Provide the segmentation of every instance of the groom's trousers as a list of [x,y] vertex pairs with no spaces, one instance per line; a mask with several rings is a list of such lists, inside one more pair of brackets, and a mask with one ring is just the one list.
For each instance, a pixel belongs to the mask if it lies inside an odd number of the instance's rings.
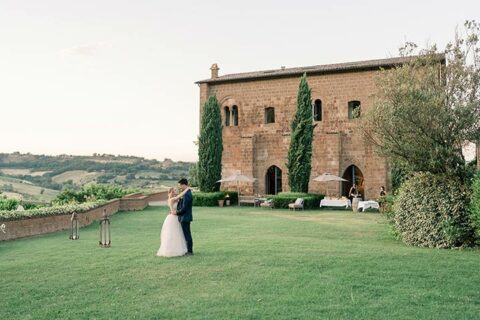
[[189,253],[193,253],[193,240],[191,235],[190,224],[192,222],[181,222],[181,224],[184,235],[187,245],[187,250]]

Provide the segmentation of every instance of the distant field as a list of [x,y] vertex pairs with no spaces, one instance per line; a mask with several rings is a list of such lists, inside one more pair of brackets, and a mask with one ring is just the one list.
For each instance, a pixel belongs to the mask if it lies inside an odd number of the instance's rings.
[[159,178],[161,175],[161,173],[154,171],[139,171],[136,175],[137,178]]
[[29,169],[0,169],[0,172],[7,175],[23,175],[38,176],[42,176],[46,173],[51,172],[49,171],[32,171]]
[[31,200],[39,201],[48,202],[54,199],[57,195],[60,192],[55,190],[45,188],[27,183],[22,183],[22,180],[5,177],[0,176],[0,187],[7,185],[7,186],[11,185],[14,193],[22,194],[24,199]]
[[11,192],[0,192],[0,194],[2,197],[5,196],[9,199],[14,199],[21,200],[23,199],[23,195],[19,193]]
[[98,172],[90,172],[83,170],[71,170],[73,171],[68,171],[58,175],[52,177],[52,180],[57,183],[63,183],[69,180],[72,180],[74,184],[78,185],[82,185],[93,181],[99,176],[103,174],[104,173]]

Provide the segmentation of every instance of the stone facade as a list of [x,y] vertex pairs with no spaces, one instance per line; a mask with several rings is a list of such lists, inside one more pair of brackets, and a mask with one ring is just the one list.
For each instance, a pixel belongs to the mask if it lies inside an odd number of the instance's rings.
[[[215,72],[210,79],[199,81],[200,91],[200,112],[208,96],[215,94],[220,102],[224,126],[223,131],[224,148],[222,162],[222,177],[238,173],[258,178],[254,185],[244,185],[241,191],[252,194],[269,194],[269,180],[267,172],[270,167],[275,166],[281,170],[281,191],[289,191],[286,163],[290,137],[290,123],[294,115],[300,78],[303,72],[307,72],[307,79],[312,92],[312,102],[319,98],[322,106],[321,121],[315,121],[311,179],[309,191],[339,195],[348,193],[350,185],[332,182],[320,183],[311,180],[324,172],[346,177],[354,164],[361,191],[366,199],[377,198],[380,186],[389,186],[389,171],[385,160],[374,153],[373,147],[363,139],[358,120],[349,118],[349,101],[360,101],[362,113],[372,105],[375,91],[375,77],[381,67],[387,68],[403,62],[397,58],[339,65],[321,66],[308,68],[284,69],[268,72],[261,72],[218,76],[218,67],[214,65]],[[234,125],[231,118],[229,126],[225,126],[226,106],[230,111],[234,105],[238,108],[238,125]],[[275,123],[265,123],[265,108],[273,107],[275,111]]]

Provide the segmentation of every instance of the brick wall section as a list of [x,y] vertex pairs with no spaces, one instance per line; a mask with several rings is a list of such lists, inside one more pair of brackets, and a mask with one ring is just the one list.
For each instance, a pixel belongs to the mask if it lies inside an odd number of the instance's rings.
[[[0,232],[0,241],[20,238],[64,230],[70,229],[70,222],[71,214],[67,215],[62,215],[42,217],[30,219],[0,222],[0,224],[5,224],[5,229],[6,233]],[[81,228],[99,220],[102,216],[105,209],[108,215],[112,215],[120,211],[137,211],[145,209],[151,201],[163,201],[167,199],[167,192],[152,193],[154,194],[145,195],[138,193],[125,196],[124,198],[112,200],[102,206],[83,213],[79,213],[78,216]]]
[[[280,78],[249,80],[208,84],[203,82],[200,86],[200,113],[204,103],[209,95],[216,94],[222,109],[222,117],[224,117],[223,107],[237,105],[239,109],[239,126],[223,127],[223,138],[224,146],[222,175],[227,176],[238,172],[255,177],[259,180],[252,185],[242,187],[242,192],[253,193],[265,193],[265,180],[267,169],[274,164],[282,170],[283,191],[288,191],[288,178],[285,166],[290,139],[290,123],[296,109],[296,101],[300,78],[296,76],[287,78]],[[347,167],[354,164],[361,170],[364,176],[365,197],[368,199],[377,197],[379,187],[383,185],[388,186],[387,167],[385,160],[375,154],[372,147],[364,141],[358,120],[348,120],[348,101],[360,100],[363,113],[372,105],[375,88],[375,76],[378,71],[358,71],[308,76],[308,82],[312,91],[312,101],[318,99],[322,100],[322,121],[317,123],[314,133],[312,171],[312,178],[325,172],[342,176]],[[275,107],[275,123],[264,124],[264,109],[268,107]],[[309,189],[313,192],[325,192],[325,184],[311,181]],[[331,183],[327,185],[337,193],[341,192],[340,184]]]
[[162,191],[164,192],[159,192],[150,194],[146,197],[149,197],[147,198],[148,202],[165,201],[167,201],[168,197],[168,192],[166,191]]
[[122,198],[120,202],[119,210],[122,211],[140,211],[145,209],[148,205],[148,203],[147,196],[141,196],[143,197],[129,198]]

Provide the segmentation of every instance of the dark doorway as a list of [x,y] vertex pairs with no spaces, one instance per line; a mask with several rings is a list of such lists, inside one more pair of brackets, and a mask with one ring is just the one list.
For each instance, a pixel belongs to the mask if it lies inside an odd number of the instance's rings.
[[281,169],[275,166],[272,166],[267,170],[265,182],[266,180],[266,194],[277,194],[282,191],[282,173]]
[[359,193],[360,193],[362,198],[364,198],[364,179],[363,174],[360,169],[356,166],[352,165],[347,168],[343,174],[342,178],[349,180],[342,183],[342,195],[348,197],[349,192],[354,182],[357,185]]

